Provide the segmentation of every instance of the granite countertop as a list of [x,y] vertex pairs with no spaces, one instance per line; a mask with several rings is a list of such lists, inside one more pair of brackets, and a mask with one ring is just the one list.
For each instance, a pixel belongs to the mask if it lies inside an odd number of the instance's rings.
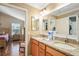
[[[33,38],[38,41],[41,42],[51,47],[56,49],[57,50],[61,52],[68,54],[68,55],[79,56],[79,49],[78,46],[70,46],[69,44],[65,43],[66,42],[58,41],[58,40],[48,40],[48,41],[46,39],[47,39],[47,37],[40,37],[40,36],[32,36],[32,38]],[[62,46],[57,46],[62,44]],[[57,44],[59,44],[57,45]]]

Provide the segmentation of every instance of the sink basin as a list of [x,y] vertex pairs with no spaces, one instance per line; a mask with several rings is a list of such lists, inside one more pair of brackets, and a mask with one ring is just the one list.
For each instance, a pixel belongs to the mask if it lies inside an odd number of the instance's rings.
[[57,47],[68,50],[75,50],[76,48],[67,44],[63,43],[55,43],[54,45]]

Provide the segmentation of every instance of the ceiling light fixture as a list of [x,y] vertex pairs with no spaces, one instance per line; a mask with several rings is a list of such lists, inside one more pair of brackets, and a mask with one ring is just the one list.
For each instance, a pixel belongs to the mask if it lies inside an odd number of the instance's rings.
[[46,9],[47,8],[45,8],[41,10],[40,15],[44,16],[47,12]]
[[39,15],[35,15],[34,18],[37,19],[41,18],[47,14],[47,12],[46,8],[45,8],[41,10]]

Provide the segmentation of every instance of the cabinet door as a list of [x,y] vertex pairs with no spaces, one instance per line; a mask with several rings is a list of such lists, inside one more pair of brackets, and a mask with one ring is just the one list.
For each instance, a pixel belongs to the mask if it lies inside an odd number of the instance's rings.
[[46,56],[54,56],[50,54],[51,53],[46,52]]
[[[47,52],[52,55],[49,56],[53,55],[51,56],[64,56],[66,55],[62,53],[58,51],[57,51],[54,49],[47,46],[46,47],[46,52]],[[47,53],[47,55],[48,55],[48,54]]]
[[31,52],[32,56],[38,56],[38,45],[37,45],[33,43],[31,45]]
[[44,50],[45,50],[45,47],[46,45],[40,42],[39,45],[39,47]]
[[45,56],[45,50],[44,50],[40,48],[39,49],[38,55],[41,56]]
[[39,56],[45,56],[45,50],[46,52],[45,48],[45,44],[44,44],[40,42],[39,43],[39,53],[38,51]]

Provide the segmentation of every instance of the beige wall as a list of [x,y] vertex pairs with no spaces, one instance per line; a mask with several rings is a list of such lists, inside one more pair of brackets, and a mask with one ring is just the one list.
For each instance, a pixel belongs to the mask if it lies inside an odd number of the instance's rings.
[[[0,13],[0,23],[1,23],[1,26],[0,27],[3,28],[5,31],[7,30],[8,32],[11,33],[11,25],[12,23],[19,23],[21,25],[22,28],[24,26],[24,21],[15,18],[3,13]],[[5,30],[5,29],[7,29]],[[2,30],[1,31],[2,31]]]

